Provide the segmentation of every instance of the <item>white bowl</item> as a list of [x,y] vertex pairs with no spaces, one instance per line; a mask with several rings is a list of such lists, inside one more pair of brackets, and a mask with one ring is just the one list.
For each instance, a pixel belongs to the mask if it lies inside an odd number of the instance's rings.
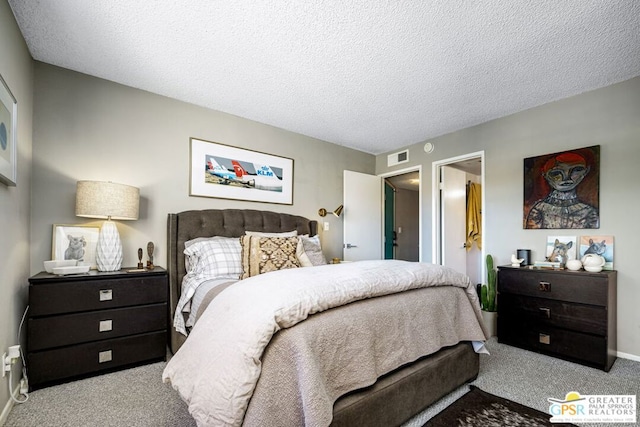
[[53,269],[56,268],[61,267],[76,266],[77,264],[77,260],[50,260],[48,261],[44,261],[44,267],[46,272],[49,273],[53,273]]
[[574,271],[577,271],[581,269],[582,267],[582,262],[579,260],[568,260],[565,265],[567,269]]
[[585,265],[584,268],[586,271],[591,272],[601,272],[603,268],[601,267],[603,266],[591,266]]
[[53,274],[61,275],[72,274],[77,274],[86,273],[89,271],[90,267],[89,265],[85,265],[81,266],[73,265],[75,266],[67,266],[57,267],[52,270]]

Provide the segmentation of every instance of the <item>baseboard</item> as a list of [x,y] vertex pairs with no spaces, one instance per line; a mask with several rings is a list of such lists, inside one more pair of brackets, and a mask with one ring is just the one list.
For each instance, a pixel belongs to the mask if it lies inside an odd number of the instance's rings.
[[[8,401],[0,414],[0,426],[4,426],[12,409],[15,404],[10,395]],[[15,396],[19,392],[19,383],[14,390],[14,394]]]
[[617,357],[631,360],[635,361],[640,362],[640,356],[637,356],[635,355],[622,352],[617,352]]

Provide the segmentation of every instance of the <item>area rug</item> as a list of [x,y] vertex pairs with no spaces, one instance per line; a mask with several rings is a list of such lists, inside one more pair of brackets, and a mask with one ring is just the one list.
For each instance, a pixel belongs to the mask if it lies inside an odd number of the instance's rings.
[[574,426],[573,424],[561,423],[551,423],[549,414],[537,410],[509,400],[488,393],[474,386],[470,386],[471,391],[464,395],[427,422],[423,427],[449,427],[458,426],[462,427],[483,426],[494,426],[498,427],[509,426]]

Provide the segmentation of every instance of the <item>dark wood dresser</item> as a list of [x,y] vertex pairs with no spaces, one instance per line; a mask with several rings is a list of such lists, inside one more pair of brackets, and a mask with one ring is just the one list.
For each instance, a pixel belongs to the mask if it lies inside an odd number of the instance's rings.
[[102,272],[92,271],[81,275],[59,276],[42,272],[30,277],[27,343],[27,368],[30,390],[102,372],[153,361],[166,360],[168,313],[168,280],[166,270],[157,267],[143,272],[129,272],[122,270],[115,272]]
[[617,345],[616,341],[617,271],[605,271],[598,273],[591,273],[583,271],[531,269],[522,267],[506,267],[498,267],[498,342],[507,344],[609,371],[616,358]]

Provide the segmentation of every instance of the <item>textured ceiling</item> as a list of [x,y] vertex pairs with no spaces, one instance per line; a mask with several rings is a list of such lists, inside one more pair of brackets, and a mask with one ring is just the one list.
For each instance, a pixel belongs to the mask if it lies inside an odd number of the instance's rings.
[[377,154],[640,75],[640,0],[569,0],[507,1],[503,0],[395,1],[160,0],[148,1],[114,0],[8,0],[34,59],[367,152]]

